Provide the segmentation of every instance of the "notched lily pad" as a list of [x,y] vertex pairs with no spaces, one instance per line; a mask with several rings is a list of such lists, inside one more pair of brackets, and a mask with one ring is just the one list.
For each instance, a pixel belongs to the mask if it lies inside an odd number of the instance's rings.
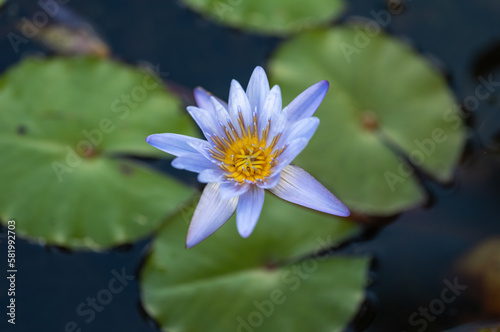
[[16,230],[19,235],[35,238],[47,243],[75,248],[85,247],[97,249],[135,240],[148,234],[159,225],[160,221],[191,195],[192,191],[174,179],[163,176],[138,162],[118,157],[125,155],[154,157],[160,155],[143,140],[151,133],[169,131],[191,135],[195,132],[189,119],[179,108],[179,103],[175,97],[165,90],[160,79],[150,72],[131,68],[114,62],[88,58],[49,59],[28,59],[8,71],[0,80],[0,164],[0,181],[5,189],[0,192],[0,217],[3,223],[10,219],[16,219]]
[[426,196],[415,176],[415,167],[439,181],[449,181],[459,158],[464,142],[465,130],[452,94],[443,77],[424,59],[406,45],[376,30],[373,25],[338,27],[307,32],[283,44],[274,55],[269,66],[272,80],[281,86],[285,102],[310,85],[320,80],[329,80],[331,88],[316,114],[321,120],[320,126],[306,149],[295,161],[328,186],[354,211],[374,215],[390,215],[422,203]]
[[208,239],[191,249],[184,249],[184,241],[193,208],[188,208],[168,223],[156,237],[141,276],[142,299],[145,309],[160,325],[164,331],[341,331],[354,316],[363,298],[369,259],[365,257],[318,257],[318,253],[352,236],[358,231],[358,227],[347,220],[324,215],[290,204],[267,194],[261,217],[252,235],[245,240],[237,234],[234,217]]
[[299,31],[308,28],[326,24],[337,17],[343,12],[345,5],[344,0],[313,0],[309,1],[293,0],[276,0],[272,1],[262,0],[253,1],[239,0],[183,0],[184,3],[195,10],[222,24],[264,34],[278,35],[282,35]]

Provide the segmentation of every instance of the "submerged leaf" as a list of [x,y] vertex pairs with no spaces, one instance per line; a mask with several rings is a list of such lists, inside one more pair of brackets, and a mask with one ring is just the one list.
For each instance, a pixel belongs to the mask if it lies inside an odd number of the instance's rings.
[[[282,201],[267,194],[260,221],[251,236],[246,239],[238,237],[234,217],[209,238],[197,246],[188,250],[184,249],[184,238],[193,209],[188,207],[160,231],[155,239],[141,277],[143,303],[147,312],[154,317],[165,331],[282,331],[341,331],[353,317],[363,298],[369,259],[360,257],[334,257],[318,256],[319,253],[355,234],[359,228],[344,219],[323,215]],[[305,255],[313,256],[304,260]]]
[[8,71],[0,80],[0,164],[0,181],[5,189],[0,192],[0,217],[4,223],[11,219],[16,219],[16,231],[19,235],[31,237],[52,244],[76,248],[85,247],[97,249],[135,240],[148,234],[159,225],[160,221],[191,195],[192,191],[174,179],[163,176],[136,161],[118,158],[122,155],[157,156],[158,152],[143,141],[149,133],[169,130],[192,135],[194,131],[187,115],[180,112],[178,100],[164,89],[161,80],[152,73],[130,68],[114,62],[87,58],[55,59],[46,60],[29,59]]
[[481,305],[483,312],[496,316],[500,315],[500,236],[485,239],[460,258],[457,263],[457,270],[460,274],[462,279],[466,280],[465,284],[471,287],[469,291]]
[[272,1],[262,0],[253,1],[237,0],[182,0],[191,8],[206,15],[215,21],[222,24],[255,32],[274,35],[282,35],[325,24],[339,16],[345,7],[344,0],[312,0],[308,1],[296,0],[276,0]]
[[439,181],[449,181],[464,145],[465,131],[451,92],[441,74],[409,47],[382,33],[375,33],[360,26],[347,26],[307,32],[283,44],[272,58],[270,65],[271,78],[281,86],[286,104],[291,98],[314,82],[325,79],[330,82],[330,90],[316,114],[321,120],[318,130],[306,149],[296,160],[297,164],[307,170],[334,191],[349,208],[358,212],[375,215],[390,215],[412,207],[423,202],[425,195],[415,176],[415,167]]
[[93,55],[101,57],[107,57],[110,55],[110,51],[109,47],[90,27],[86,28],[75,28],[59,24],[52,24],[46,27],[41,28],[39,33],[36,37],[42,44],[59,54],[72,55]]

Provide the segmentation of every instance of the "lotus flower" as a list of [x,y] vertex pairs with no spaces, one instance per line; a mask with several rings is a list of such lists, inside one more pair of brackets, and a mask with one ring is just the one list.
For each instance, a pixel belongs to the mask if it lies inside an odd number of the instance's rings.
[[350,214],[349,209],[326,188],[303,169],[290,163],[307,145],[319,124],[319,119],[312,116],[320,104],[327,92],[329,85],[327,81],[321,81],[311,86],[294,99],[288,106],[282,108],[281,92],[279,86],[270,87],[264,70],[260,67],[256,67],[245,91],[237,81],[232,80],[227,104],[199,87],[195,89],[194,94],[198,107],[191,106],[186,109],[204,133],[206,140],[172,133],[156,134],[147,137],[146,141],[152,146],[177,157],[172,162],[173,167],[198,173],[198,180],[206,185],[191,221],[186,241],[186,247],[190,248],[205,239],[219,228],[236,212],[236,224],[240,235],[246,238],[251,234],[259,218],[262,208],[266,189],[280,198],[305,207],[333,215],[346,216]]

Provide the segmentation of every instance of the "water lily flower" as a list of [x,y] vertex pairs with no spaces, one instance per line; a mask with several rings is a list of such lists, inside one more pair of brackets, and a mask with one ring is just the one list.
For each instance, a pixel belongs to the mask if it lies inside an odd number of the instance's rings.
[[198,173],[198,180],[206,185],[191,221],[186,240],[186,247],[190,248],[205,239],[219,228],[236,212],[236,224],[240,235],[246,238],[251,234],[259,218],[263,206],[265,189],[283,199],[305,207],[333,215],[346,216],[350,214],[349,209],[328,190],[308,173],[298,166],[290,164],[299,153],[305,148],[319,124],[319,119],[312,116],[326,95],[329,85],[328,81],[321,81],[311,86],[294,99],[289,105],[282,109],[281,89],[276,85],[270,89],[265,71],[260,67],[256,67],[247,86],[246,92],[236,80],[232,80],[227,104],[199,87],[195,89],[194,94],[198,107],[191,106],[186,109],[204,133],[205,140],[172,133],[156,134],[147,137],[146,141],[152,146],[177,157],[172,162],[173,167]]

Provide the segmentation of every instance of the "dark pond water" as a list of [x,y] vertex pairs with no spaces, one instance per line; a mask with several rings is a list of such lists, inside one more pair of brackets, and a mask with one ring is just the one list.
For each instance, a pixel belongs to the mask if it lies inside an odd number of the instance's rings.
[[[443,290],[460,277],[455,270],[456,261],[465,253],[486,238],[500,235],[500,221],[498,215],[500,199],[500,90],[495,90],[490,98],[480,102],[477,108],[468,110],[469,137],[465,153],[453,184],[441,186],[427,180],[422,181],[432,197],[426,206],[400,215],[382,227],[372,226],[358,239],[341,247],[338,251],[345,254],[368,254],[374,257],[366,303],[349,331],[439,331],[469,322],[500,319],[485,313],[478,298],[474,296],[473,285],[464,290],[437,315],[428,318],[418,310],[428,307],[434,299],[439,299]],[[173,1],[120,1],[74,0],[68,2],[67,7],[90,21],[111,47],[116,58],[134,64],[144,61],[160,66],[162,72],[168,72],[168,79],[190,89],[200,84],[221,97],[227,97],[228,82],[233,78],[245,82],[255,66],[264,64],[281,39],[247,34],[215,25]],[[150,241],[146,240],[102,253],[74,252],[17,240],[18,267],[16,299],[18,303],[16,327],[7,326],[5,316],[0,321],[0,331],[64,331],[69,321],[86,331],[159,331],[158,327],[142,310],[139,297],[138,272]],[[459,0],[406,0],[401,14],[394,16],[386,28],[392,34],[408,42],[445,72],[459,102],[474,94],[480,78],[492,75],[493,81],[500,81],[500,2]],[[33,41],[20,45],[16,54],[6,37],[16,18],[31,15],[39,9],[34,1],[12,1],[0,13],[0,72],[29,54],[46,52]],[[76,311],[89,296],[95,296],[118,272],[124,286],[109,305],[95,308],[87,324]],[[386,2],[381,0],[351,0],[348,12],[342,20],[355,16],[373,18],[372,12],[386,8]],[[4,243],[6,230],[2,227],[0,240]],[[0,302],[3,307],[5,294],[1,291]],[[6,275],[0,274],[3,286]]]

